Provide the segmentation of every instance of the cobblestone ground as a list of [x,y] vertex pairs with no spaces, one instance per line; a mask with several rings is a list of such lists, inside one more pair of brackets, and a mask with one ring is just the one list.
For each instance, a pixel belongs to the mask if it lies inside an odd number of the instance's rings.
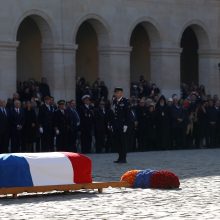
[[136,153],[128,153],[128,164],[114,164],[113,161],[118,156],[115,154],[109,154],[89,155],[93,161],[93,175],[94,181],[118,181],[121,175],[126,171],[132,169],[144,169],[148,168],[157,169],[168,169],[179,176],[181,184],[181,189],[175,190],[167,190],[111,188],[104,189],[103,195],[93,191],[80,191],[69,193],[57,193],[30,195],[23,195],[16,199],[8,198],[0,198],[0,219],[52,219],[56,220],[61,219],[109,219],[113,220],[122,219],[131,220],[143,219],[220,219],[220,149],[203,149],[201,150],[189,150],[167,151]]

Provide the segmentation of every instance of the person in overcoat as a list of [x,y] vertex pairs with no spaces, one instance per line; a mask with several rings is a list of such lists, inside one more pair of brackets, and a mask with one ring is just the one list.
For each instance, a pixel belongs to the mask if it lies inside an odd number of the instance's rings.
[[63,100],[59,100],[58,103],[58,109],[55,111],[54,116],[54,127],[56,138],[56,150],[59,151],[67,151],[69,150],[68,145],[68,137],[70,126],[69,120],[68,119],[68,115],[65,108],[65,101]]
[[84,153],[91,153],[92,147],[92,138],[94,131],[94,109],[92,105],[91,104],[91,99],[90,95],[85,95],[82,97],[82,101],[83,103],[79,108],[80,122],[81,141],[81,152]]
[[41,105],[39,109],[38,121],[39,123],[39,130],[41,137],[41,151],[45,152],[54,151],[54,126],[53,122],[54,114],[54,110],[55,109],[51,108],[51,97],[47,96],[44,99],[44,104]]
[[15,100],[14,103],[14,108],[11,109],[10,115],[11,133],[11,153],[24,151],[24,148],[22,140],[24,123],[25,123],[25,117],[23,109],[21,107],[21,103],[19,100]]
[[10,128],[10,115],[9,117],[10,112],[9,111],[6,107],[6,102],[4,100],[0,100],[0,153],[8,153],[9,151],[9,146]]

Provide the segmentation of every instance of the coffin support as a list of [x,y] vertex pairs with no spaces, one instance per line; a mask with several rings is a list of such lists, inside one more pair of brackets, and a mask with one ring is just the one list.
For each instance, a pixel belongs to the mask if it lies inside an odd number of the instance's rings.
[[34,193],[56,191],[62,191],[67,192],[72,191],[85,189],[88,190],[93,190],[97,189],[99,194],[103,192],[103,188],[107,188],[110,187],[114,188],[131,187],[131,186],[129,183],[120,181],[121,182],[97,182],[81,184],[77,184],[59,185],[39,186],[27,187],[16,187],[4,188],[0,188],[0,195],[6,195],[4,196],[11,195],[14,197],[12,198],[17,198],[18,196],[18,194],[25,193]]

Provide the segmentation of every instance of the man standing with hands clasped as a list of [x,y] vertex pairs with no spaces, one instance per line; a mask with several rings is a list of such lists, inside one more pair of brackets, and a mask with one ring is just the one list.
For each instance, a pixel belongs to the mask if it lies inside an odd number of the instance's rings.
[[129,110],[129,104],[127,99],[123,97],[123,90],[124,89],[116,87],[114,91],[114,97],[112,103],[112,108],[110,114],[108,125],[108,128],[112,130],[113,134],[113,142],[115,149],[117,149],[119,156],[115,163],[126,163],[127,146],[128,142],[128,136],[127,138],[128,133],[129,115],[130,117]]

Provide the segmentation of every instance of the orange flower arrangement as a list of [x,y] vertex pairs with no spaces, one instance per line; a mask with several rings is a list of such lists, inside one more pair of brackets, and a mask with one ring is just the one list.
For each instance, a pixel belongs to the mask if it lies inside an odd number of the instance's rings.
[[121,180],[122,181],[123,181],[127,182],[133,186],[137,173],[141,171],[139,170],[131,170],[129,171],[128,171],[122,175]]

